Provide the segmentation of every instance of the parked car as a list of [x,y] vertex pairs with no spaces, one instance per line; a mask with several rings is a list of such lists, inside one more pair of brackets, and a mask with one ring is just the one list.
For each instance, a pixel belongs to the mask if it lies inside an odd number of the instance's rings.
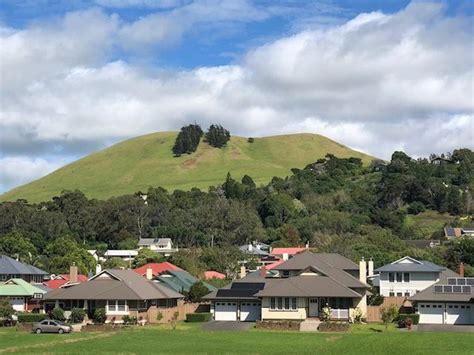
[[72,332],[72,328],[70,325],[63,323],[59,321],[47,319],[37,323],[33,324],[32,328],[33,332],[38,333],[36,334],[45,333],[60,333],[58,334],[68,333]]

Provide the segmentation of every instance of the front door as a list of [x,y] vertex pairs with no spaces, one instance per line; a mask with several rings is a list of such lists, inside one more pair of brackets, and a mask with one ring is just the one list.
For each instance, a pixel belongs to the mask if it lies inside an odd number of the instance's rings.
[[309,317],[316,317],[319,315],[318,308],[318,299],[316,298],[310,298],[309,301]]

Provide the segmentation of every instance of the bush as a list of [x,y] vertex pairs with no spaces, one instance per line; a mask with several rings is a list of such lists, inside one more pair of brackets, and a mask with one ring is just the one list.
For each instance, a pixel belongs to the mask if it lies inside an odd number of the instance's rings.
[[405,321],[405,319],[410,318],[413,323],[411,324],[417,325],[419,322],[419,314],[412,314],[400,313],[397,318],[397,319],[400,325],[400,321]]
[[123,321],[125,325],[136,325],[137,323],[137,317],[131,317],[127,315],[124,315],[122,318]]
[[253,137],[249,137],[247,141],[249,142],[247,143],[253,143],[254,142],[254,138]]
[[99,308],[95,310],[93,316],[94,321],[98,323],[105,323],[106,319],[107,319],[106,314],[106,312],[104,308]]
[[324,322],[319,325],[318,329],[319,331],[336,332],[346,332],[350,330],[350,324],[345,322],[336,322],[330,321],[328,322]]
[[2,299],[4,300],[0,300],[0,317],[3,318],[8,318],[12,315],[14,314],[14,310],[11,304],[10,303],[9,299]]
[[426,209],[424,204],[420,202],[417,201],[412,203],[408,206],[407,211],[409,214],[416,215],[420,213],[425,211]]
[[385,307],[381,309],[381,317],[386,329],[388,328],[388,324],[393,322],[397,319],[398,315],[398,310],[396,306],[392,304],[387,308],[385,308]]
[[71,310],[70,321],[73,323],[82,323],[85,317],[85,311],[81,308],[74,308]]
[[39,322],[47,318],[47,316],[46,314],[30,313],[26,313],[22,314],[18,314],[18,321],[21,323],[34,323]]
[[211,313],[189,313],[187,314],[186,315],[186,322],[206,322],[210,320],[211,318]]
[[299,331],[300,329],[301,321],[295,320],[277,320],[267,321],[269,320],[261,321],[257,320],[256,324],[256,328],[259,329],[279,330],[290,331]]
[[202,281],[197,281],[190,287],[189,292],[186,293],[186,301],[191,302],[201,302],[202,298],[209,293],[209,292],[208,288],[204,285]]
[[59,321],[65,321],[66,317],[65,319],[64,310],[62,309],[57,307],[53,309],[50,314],[51,319],[53,319]]
[[156,319],[159,323],[163,318],[163,314],[162,312],[158,312],[156,316]]

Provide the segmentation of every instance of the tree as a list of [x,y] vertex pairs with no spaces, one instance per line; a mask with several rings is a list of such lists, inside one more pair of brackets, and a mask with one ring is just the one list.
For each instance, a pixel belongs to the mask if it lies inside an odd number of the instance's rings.
[[196,151],[203,133],[203,132],[200,126],[196,124],[192,124],[187,126],[182,127],[180,131],[177,136],[175,143],[172,149],[173,153],[177,156],[179,156],[186,153],[189,154]]
[[0,300],[0,318],[7,318],[11,317],[14,313],[15,312],[9,300],[10,299],[3,298],[1,299]]
[[201,302],[203,297],[209,293],[209,292],[208,288],[204,285],[202,281],[197,281],[192,285],[186,295],[186,300],[194,303]]
[[244,175],[241,182],[242,182],[242,184],[252,189],[256,188],[256,185],[253,179],[248,175]]
[[36,255],[37,251],[34,245],[21,233],[17,231],[14,231],[0,237],[0,254],[4,254],[14,258],[19,256],[19,259],[24,261],[30,264]]
[[119,269],[123,268],[124,269],[128,267],[129,265],[128,263],[121,258],[119,257],[113,257],[111,258],[106,260],[104,264],[104,268],[111,269]]
[[75,324],[82,323],[85,317],[85,313],[84,309],[80,308],[74,308],[71,310],[70,321]]
[[58,320],[56,321],[61,321],[61,322],[66,320],[64,313],[64,310],[60,308],[56,307],[51,311],[50,315],[51,319]]
[[230,132],[224,128],[220,125],[216,125],[212,124],[211,125],[205,135],[206,142],[207,142],[212,146],[218,148],[225,146],[230,139]]
[[165,258],[158,253],[149,249],[143,248],[138,251],[138,255],[135,258],[133,262],[133,266],[136,268],[144,265],[148,263],[157,263],[161,262],[165,260]]
[[77,266],[80,273],[86,274],[90,271],[94,271],[96,263],[93,257],[86,249],[79,245],[75,239],[67,234],[56,238],[55,240],[48,244],[44,252],[48,266],[49,271],[56,274],[68,272],[71,265],[75,264]]
[[385,329],[388,329],[388,324],[391,323],[397,318],[398,314],[398,310],[396,306],[392,304],[388,307],[383,307],[381,310],[381,316],[382,320],[385,325]]

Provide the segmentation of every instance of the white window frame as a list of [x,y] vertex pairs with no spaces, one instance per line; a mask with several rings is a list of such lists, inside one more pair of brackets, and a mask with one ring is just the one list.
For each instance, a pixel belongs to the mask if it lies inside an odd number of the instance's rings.
[[[106,305],[106,314],[109,315],[125,315],[129,314],[129,309],[128,305],[127,300],[107,300]],[[119,306],[123,306],[125,310],[119,310]],[[124,302],[124,305],[119,305],[119,302]]]
[[[289,311],[291,312],[298,311],[298,301],[296,297],[272,297],[270,298],[270,302],[269,309],[272,311],[285,311],[285,312]],[[286,308],[286,299],[288,299],[288,304],[289,308]],[[281,308],[280,309],[279,304],[281,304]],[[292,307],[295,306],[296,308]]]

